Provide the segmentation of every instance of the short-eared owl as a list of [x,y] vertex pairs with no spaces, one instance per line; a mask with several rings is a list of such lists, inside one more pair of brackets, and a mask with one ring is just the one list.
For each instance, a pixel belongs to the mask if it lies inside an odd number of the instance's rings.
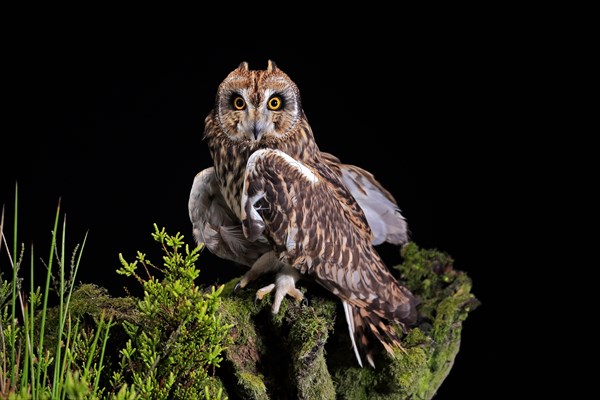
[[257,291],[257,298],[275,290],[273,312],[277,312],[284,296],[288,294],[299,300],[304,296],[294,285],[299,278],[313,279],[341,299],[355,353],[361,366],[363,356],[374,366],[372,355],[374,348],[367,337],[374,335],[392,355],[393,347],[400,346],[399,339],[391,325],[395,323],[405,329],[416,321],[416,299],[389,271],[373,246],[385,242],[400,244],[407,242],[407,226],[394,198],[370,173],[356,166],[341,163],[335,156],[319,150],[301,104],[298,86],[270,60],[266,70],[250,70],[245,62],[230,73],[218,88],[215,106],[206,118],[204,136],[215,165],[195,175],[188,206],[195,239],[203,243],[216,255],[251,267],[238,284],[242,288],[262,274],[269,271],[277,272],[276,282]]

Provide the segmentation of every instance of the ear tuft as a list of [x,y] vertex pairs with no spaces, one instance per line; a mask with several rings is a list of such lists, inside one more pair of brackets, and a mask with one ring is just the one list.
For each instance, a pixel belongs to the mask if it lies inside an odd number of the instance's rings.
[[278,69],[278,68],[274,61],[270,60],[268,60],[268,66],[267,71],[272,72]]
[[249,69],[248,63],[246,61],[239,63],[238,69],[246,71],[250,70]]

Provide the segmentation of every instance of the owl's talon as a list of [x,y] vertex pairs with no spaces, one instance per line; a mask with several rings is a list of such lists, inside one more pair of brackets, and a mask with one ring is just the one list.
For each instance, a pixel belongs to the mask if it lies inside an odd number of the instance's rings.
[[234,287],[233,289],[233,293],[234,295],[237,294],[237,293],[241,286],[239,281]]
[[304,297],[301,302],[301,306],[306,307],[308,307],[309,303],[307,298],[305,297]]

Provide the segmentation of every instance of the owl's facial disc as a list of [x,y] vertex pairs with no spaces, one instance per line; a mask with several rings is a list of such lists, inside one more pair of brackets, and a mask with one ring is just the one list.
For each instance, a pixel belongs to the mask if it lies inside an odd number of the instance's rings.
[[279,140],[291,132],[296,125],[300,117],[301,111],[298,92],[296,86],[282,72],[254,71],[246,72],[234,71],[233,75],[226,79],[222,86],[218,102],[218,120],[223,132],[233,141],[242,141],[255,144],[272,140]]

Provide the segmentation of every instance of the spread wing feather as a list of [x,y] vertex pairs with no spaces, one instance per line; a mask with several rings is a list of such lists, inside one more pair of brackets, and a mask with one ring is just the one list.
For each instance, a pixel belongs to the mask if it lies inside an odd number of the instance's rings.
[[369,225],[374,235],[373,244],[378,245],[384,242],[399,245],[406,243],[408,239],[407,223],[401,212],[395,199],[390,192],[383,187],[371,173],[357,166],[343,163],[336,157],[329,153],[322,152],[321,155],[324,161],[328,163],[332,169],[340,175],[344,184],[350,191],[365,214]]

